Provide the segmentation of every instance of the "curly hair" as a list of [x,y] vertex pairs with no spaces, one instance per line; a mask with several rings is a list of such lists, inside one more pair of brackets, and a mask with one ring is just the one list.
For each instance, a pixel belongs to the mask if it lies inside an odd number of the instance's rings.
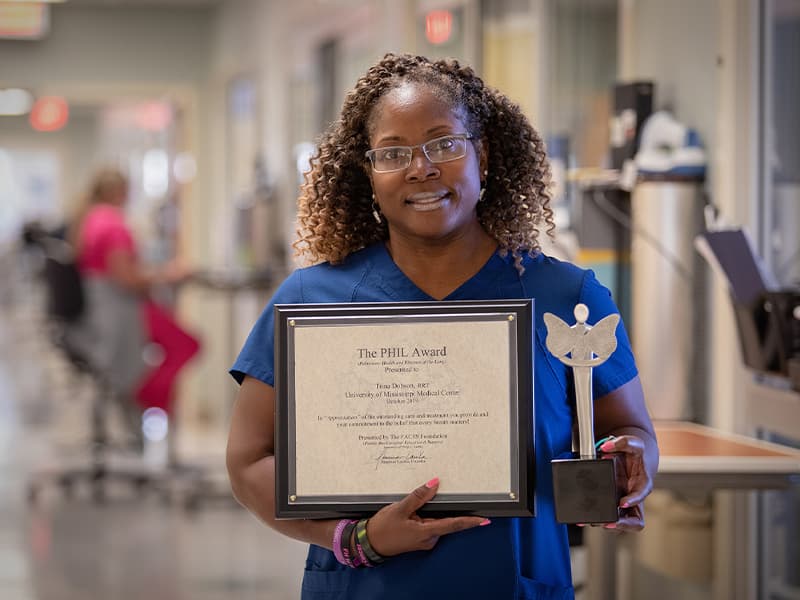
[[429,87],[444,98],[463,119],[467,131],[476,140],[487,145],[488,160],[484,199],[476,205],[478,218],[485,231],[494,238],[503,254],[511,252],[519,269],[523,254],[540,252],[539,236],[542,225],[551,236],[555,226],[549,199],[550,170],[543,141],[518,106],[500,92],[485,85],[472,69],[453,59],[431,61],[425,57],[390,53],[369,69],[345,99],[340,116],[322,136],[301,189],[298,208],[298,238],[294,245],[297,254],[313,262],[328,261],[334,264],[342,262],[349,254],[374,243],[388,239],[389,232],[385,222],[377,223],[372,214],[372,191],[365,152],[369,149],[369,134],[377,116],[375,108],[386,93],[409,81]]

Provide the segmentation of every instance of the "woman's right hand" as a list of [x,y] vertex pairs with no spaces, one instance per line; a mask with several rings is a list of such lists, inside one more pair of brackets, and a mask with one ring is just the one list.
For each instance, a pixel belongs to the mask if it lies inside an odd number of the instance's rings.
[[439,479],[435,478],[416,489],[403,499],[384,507],[367,521],[367,533],[370,544],[377,553],[383,556],[391,556],[411,551],[422,550],[431,550],[436,544],[441,536],[491,523],[487,518],[469,516],[441,518],[422,518],[416,512],[436,495],[439,485]]

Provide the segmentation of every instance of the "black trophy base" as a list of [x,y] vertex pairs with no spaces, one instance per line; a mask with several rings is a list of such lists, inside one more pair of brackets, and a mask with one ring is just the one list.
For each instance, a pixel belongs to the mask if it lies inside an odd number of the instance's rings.
[[572,458],[556,459],[551,461],[554,486],[554,495],[556,518],[560,523],[575,524],[607,523],[616,522],[619,518],[619,501],[622,496],[617,476],[624,470],[623,465],[618,465],[619,457],[612,454],[605,458],[589,459]]

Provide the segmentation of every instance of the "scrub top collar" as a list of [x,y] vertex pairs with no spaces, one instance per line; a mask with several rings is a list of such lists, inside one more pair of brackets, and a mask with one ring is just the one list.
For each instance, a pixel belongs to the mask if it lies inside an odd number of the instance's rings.
[[[477,273],[442,300],[462,300],[485,299],[496,297],[500,287],[505,287],[500,280],[515,285],[521,291],[521,281],[510,254],[505,257],[500,256],[499,251],[495,251]],[[384,243],[378,243],[367,249],[374,268],[372,272],[376,283],[390,296],[400,301],[433,301],[432,297],[422,290],[397,266]],[[504,281],[512,275],[513,281]],[[509,266],[513,273],[508,272]]]

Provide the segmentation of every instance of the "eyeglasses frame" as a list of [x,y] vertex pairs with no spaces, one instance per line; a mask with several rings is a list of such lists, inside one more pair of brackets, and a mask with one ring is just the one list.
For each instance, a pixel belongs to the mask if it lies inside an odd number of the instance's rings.
[[[421,149],[427,160],[433,164],[441,164],[463,158],[466,154],[466,147],[464,155],[444,160],[435,161],[430,157],[424,147],[433,142],[446,138],[457,138],[465,140],[472,140],[474,136],[468,133],[458,133],[456,134],[447,134],[436,137],[419,144],[410,146],[400,145],[369,149],[365,153],[365,157],[369,160],[372,170],[377,173],[389,173],[401,171],[408,168],[413,160],[413,151],[418,148]],[[408,165],[400,168],[388,170],[379,170],[375,168],[374,158],[375,152],[379,150],[391,149],[394,148],[410,149],[411,155]]]

